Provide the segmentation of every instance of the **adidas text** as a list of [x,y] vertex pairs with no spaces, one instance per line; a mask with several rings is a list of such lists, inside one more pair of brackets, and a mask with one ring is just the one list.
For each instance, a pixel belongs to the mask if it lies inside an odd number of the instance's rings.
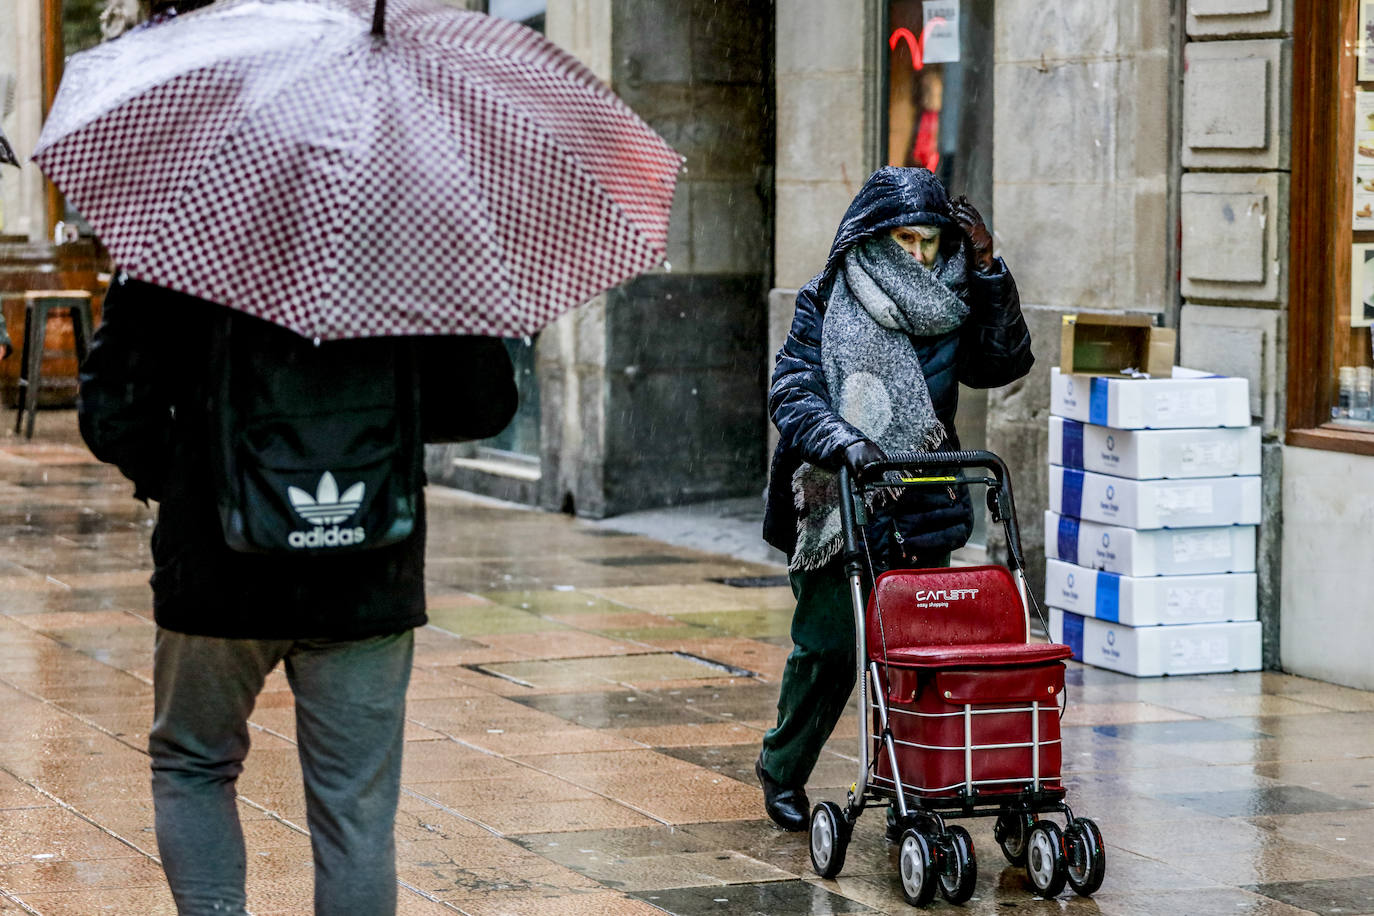
[[313,528],[308,531],[294,531],[289,534],[287,540],[289,547],[296,548],[341,547],[362,544],[367,534],[363,527],[342,528],[336,525],[326,528],[322,526]]

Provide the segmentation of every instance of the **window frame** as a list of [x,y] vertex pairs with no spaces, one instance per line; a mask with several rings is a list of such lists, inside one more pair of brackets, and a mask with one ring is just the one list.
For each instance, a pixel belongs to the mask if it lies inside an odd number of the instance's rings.
[[[1295,35],[1310,37],[1293,41],[1292,138],[1291,164],[1289,245],[1290,273],[1288,320],[1286,445],[1374,456],[1374,433],[1342,426],[1329,422],[1336,368],[1352,359],[1349,333],[1341,331],[1341,322],[1347,321],[1353,235],[1350,217],[1354,158],[1352,125],[1356,63],[1358,0],[1294,0]],[[1332,54],[1338,55],[1337,66],[1331,66]],[[1361,233],[1362,238],[1374,241],[1374,235]]]

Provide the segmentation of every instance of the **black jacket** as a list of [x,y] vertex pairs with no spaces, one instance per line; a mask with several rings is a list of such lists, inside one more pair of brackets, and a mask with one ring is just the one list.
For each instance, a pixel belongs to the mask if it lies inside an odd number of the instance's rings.
[[[845,253],[858,241],[900,225],[936,224],[948,227],[943,236],[947,244],[966,244],[961,232],[951,227],[945,190],[927,170],[887,168],[874,172],[843,218],[824,270],[798,292],[792,327],[776,359],[769,396],[769,412],[780,435],[771,466],[764,524],[764,539],[790,556],[796,543],[796,515],[791,479],[803,461],[834,471],[841,467],[845,448],[865,437],[832,409],[821,362],[821,341],[825,304]],[[937,415],[950,435],[943,449],[960,448],[955,422],[959,382],[978,389],[1004,385],[1024,376],[1033,364],[1029,333],[1022,316],[1015,281],[1000,258],[991,274],[970,271],[967,296],[971,315],[962,327],[945,335],[911,338]],[[900,500],[873,518],[867,530],[873,555],[886,565],[890,555],[940,554],[963,546],[972,528],[972,513],[967,490],[939,491],[906,489]]]
[[[134,482],[136,498],[158,500],[158,520],[152,536],[154,613],[159,626],[185,633],[222,637],[283,639],[308,638],[351,639],[402,631],[425,623],[423,500],[415,534],[395,545],[333,557],[280,557],[233,552],[224,543],[208,468],[215,379],[210,379],[211,338],[224,310],[221,306],[120,276],[105,298],[103,317],[81,371],[79,413],[82,436],[97,458],[114,464]],[[492,436],[507,424],[517,408],[513,370],[502,341],[493,338],[451,337],[349,342],[348,346],[415,346],[419,355],[421,427],[425,441],[454,441]],[[234,312],[231,321],[258,321]]]

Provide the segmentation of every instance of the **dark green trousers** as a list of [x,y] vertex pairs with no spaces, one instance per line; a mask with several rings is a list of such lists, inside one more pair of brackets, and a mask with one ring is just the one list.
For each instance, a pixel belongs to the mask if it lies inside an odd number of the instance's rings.
[[[784,786],[799,787],[806,784],[824,746],[847,705],[856,680],[855,635],[854,612],[842,559],[837,559],[817,570],[792,572],[788,577],[797,602],[790,630],[794,646],[786,662],[780,687],[777,725],[765,734],[762,744],[762,767],[772,780]],[[914,564],[927,568],[949,565],[948,553],[922,558]]]

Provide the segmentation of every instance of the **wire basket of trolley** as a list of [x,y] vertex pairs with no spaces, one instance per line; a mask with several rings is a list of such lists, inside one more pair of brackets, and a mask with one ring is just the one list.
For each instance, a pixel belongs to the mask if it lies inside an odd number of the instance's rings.
[[[1068,646],[1031,641],[1030,610],[1035,601],[1027,586],[1009,472],[1000,457],[986,451],[900,452],[861,468],[857,478],[846,468],[839,471],[845,565],[855,617],[860,732],[857,781],[850,787],[846,806],[824,801],[813,807],[809,828],[810,855],[816,872],[827,879],[840,874],[855,821],[868,807],[891,806],[903,895],[910,904],[924,907],[938,891],[953,904],[968,900],[974,890],[978,868],[971,837],[964,827],[947,823],[952,818],[996,817],[994,835],[1007,861],[1024,868],[1037,894],[1053,898],[1068,884],[1082,896],[1094,894],[1104,878],[1105,854],[1100,831],[1092,821],[1072,814],[1061,778],[1060,718],[1064,707],[1064,661],[1072,654]],[[1011,565],[888,570],[874,580],[863,533],[866,500],[901,488],[985,485],[991,518],[1004,526]],[[1045,816],[1062,814],[1064,827]]]

